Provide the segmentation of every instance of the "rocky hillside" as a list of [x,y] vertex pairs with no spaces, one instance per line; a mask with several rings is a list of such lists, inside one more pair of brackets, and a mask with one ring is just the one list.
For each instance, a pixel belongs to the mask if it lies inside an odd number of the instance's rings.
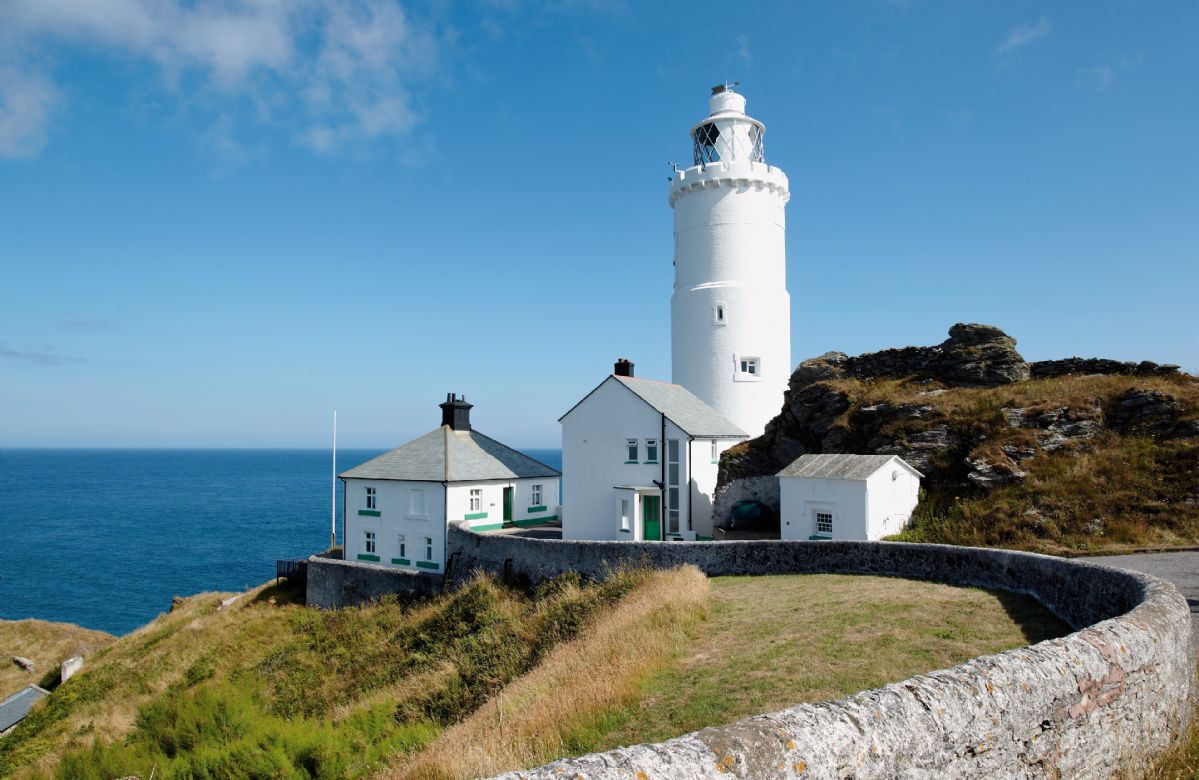
[[1199,381],[1171,365],[1074,358],[1029,363],[1020,356],[1014,339],[992,325],[956,324],[941,345],[887,350],[853,357],[835,351],[801,363],[791,377],[782,411],[761,436],[731,450],[722,458],[716,510],[719,519],[736,500],[753,497],[777,508],[777,483],[770,476],[802,453],[899,454],[923,472],[925,493],[912,527],[903,536],[911,540],[1007,546],[1048,551],[1199,543]]

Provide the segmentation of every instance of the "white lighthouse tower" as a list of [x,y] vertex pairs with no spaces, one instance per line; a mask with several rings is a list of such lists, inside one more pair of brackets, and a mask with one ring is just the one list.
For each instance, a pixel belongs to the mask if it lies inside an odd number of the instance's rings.
[[763,152],[764,124],[744,114],[746,100],[728,85],[714,86],[709,102],[710,115],[692,127],[693,165],[676,173],[670,184],[669,201],[674,211],[675,279],[671,310],[673,383],[682,385],[752,436],[761,435],[767,422],[780,411],[791,370],[790,339],[790,300],[785,281],[785,205],[789,199],[788,178],[779,168],[766,165]]

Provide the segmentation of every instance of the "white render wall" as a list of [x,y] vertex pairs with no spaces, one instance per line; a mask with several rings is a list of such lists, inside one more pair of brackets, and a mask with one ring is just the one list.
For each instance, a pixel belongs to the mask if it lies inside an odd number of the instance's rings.
[[[563,539],[637,541],[645,539],[639,496],[635,499],[631,531],[620,532],[620,498],[632,496],[631,492],[615,490],[620,486],[652,487],[657,482],[663,482],[663,464],[668,453],[666,441],[662,440],[662,415],[614,379],[607,380],[562,419],[563,475]],[[667,419],[665,440],[679,440],[680,474],[679,537],[693,541],[697,534],[707,537],[713,536],[712,505],[717,479],[718,463],[711,460],[711,439],[689,440],[688,434]],[[625,463],[626,439],[638,439],[639,461],[636,465]],[[658,463],[645,463],[645,444],[648,439],[660,440]],[[717,456],[737,443],[740,439],[718,439]],[[663,530],[669,529],[664,497],[662,513]]]
[[[789,198],[787,176],[777,167],[743,160],[690,167],[677,173],[670,186],[670,202],[674,210],[675,257],[675,288],[672,297],[672,378],[719,411],[753,437],[762,434],[766,423],[779,412],[792,367],[790,351],[790,300],[785,281],[785,205]],[[740,375],[738,362],[742,356],[758,357],[761,371],[757,380]],[[725,306],[726,324],[720,324],[713,315],[718,305]],[[747,127],[755,121],[740,114],[740,123]]]
[[[493,530],[501,527],[503,520],[503,489],[510,486],[514,489],[512,519],[515,525],[532,525],[554,521],[559,517],[558,494],[558,477],[546,477],[514,480],[498,480],[475,483],[452,483],[447,486],[447,521],[465,521],[470,528],[477,531]],[[470,511],[470,493],[473,488],[482,490],[481,511],[474,512]],[[542,485],[542,503],[537,505],[530,503],[533,485]],[[544,506],[544,510],[530,511],[534,506]],[[485,513],[486,517],[478,516]]]
[[787,540],[806,540],[816,534],[815,511],[830,511],[834,514],[832,539],[876,541],[887,535],[897,533],[906,526],[918,501],[919,478],[901,465],[892,463],[878,470],[867,480],[855,480],[801,477],[780,477],[780,516],[781,538]]
[[[345,560],[365,560],[417,570],[444,571],[445,559],[445,491],[442,483],[352,479],[345,479]],[[418,514],[410,512],[412,490],[423,491],[425,512]],[[367,486],[377,489],[376,510],[367,510],[365,490]],[[367,530],[376,531],[376,553],[366,553],[365,534]],[[424,537],[432,538],[433,552],[431,557],[426,557]],[[401,557],[398,547],[400,533],[405,536],[406,554]],[[378,511],[380,516],[361,515],[360,511]],[[400,564],[399,560],[408,560],[409,564]]]
[[780,520],[781,538],[785,540],[806,540],[815,535],[815,510],[830,511],[833,515],[833,540],[867,540],[866,482],[840,479],[789,477],[779,477],[780,489]]
[[[662,415],[614,379],[609,378],[562,419],[563,479],[563,538],[570,540],[628,540],[631,534],[619,532],[619,505],[616,486],[652,487],[656,481],[663,481],[663,466],[666,450],[665,441],[660,441],[658,463],[645,463],[645,440],[662,438]],[[687,435],[667,419],[665,439],[680,439],[681,483],[686,479]],[[626,465],[626,440],[632,438],[639,441],[639,463]],[[685,484],[681,484],[680,530],[685,528],[688,490]],[[661,521],[665,529],[667,521],[664,501]],[[640,529],[640,505],[637,501],[638,525]]]
[[692,512],[692,533],[712,539],[713,535],[712,507],[717,480],[719,455],[741,440],[729,439],[715,440],[717,445],[717,458],[714,462],[711,456],[712,439],[696,439],[690,444],[691,454],[689,460],[691,464],[690,497]]
[[868,535],[870,540],[877,540],[900,531],[908,524],[919,499],[919,478],[901,465],[893,463],[875,472],[867,481]]

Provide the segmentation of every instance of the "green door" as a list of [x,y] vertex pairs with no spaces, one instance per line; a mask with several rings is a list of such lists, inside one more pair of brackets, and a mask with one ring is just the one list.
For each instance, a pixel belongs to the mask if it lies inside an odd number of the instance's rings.
[[503,522],[509,525],[512,521],[513,487],[505,487],[503,490]]
[[643,539],[649,541],[657,541],[661,540],[660,496],[642,496]]

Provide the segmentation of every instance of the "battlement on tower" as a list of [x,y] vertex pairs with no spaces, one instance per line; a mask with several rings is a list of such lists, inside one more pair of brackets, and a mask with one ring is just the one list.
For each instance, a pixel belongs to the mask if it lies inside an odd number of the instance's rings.
[[669,204],[673,207],[678,199],[686,193],[705,188],[723,186],[773,192],[781,197],[785,204],[789,199],[789,179],[780,168],[763,163],[740,162],[736,163],[716,163],[679,170],[670,183]]

